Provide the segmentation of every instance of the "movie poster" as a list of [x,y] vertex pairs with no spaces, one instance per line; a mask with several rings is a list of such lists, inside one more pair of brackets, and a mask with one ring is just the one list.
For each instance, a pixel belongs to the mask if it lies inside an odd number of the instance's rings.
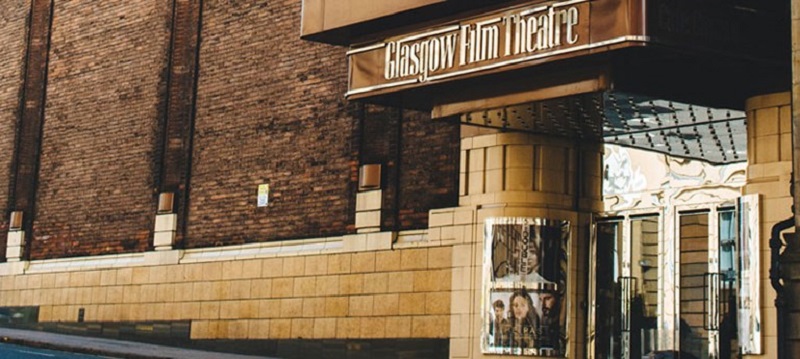
[[484,353],[516,355],[564,356],[566,348],[566,284],[568,269],[567,254],[569,249],[570,229],[568,221],[533,218],[488,218],[485,225],[484,278],[482,348]]

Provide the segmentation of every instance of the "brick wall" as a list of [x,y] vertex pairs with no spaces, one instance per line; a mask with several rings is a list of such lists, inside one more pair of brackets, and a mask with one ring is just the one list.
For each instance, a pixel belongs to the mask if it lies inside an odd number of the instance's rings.
[[[15,128],[19,117],[20,95],[23,75],[26,44],[26,23],[30,8],[30,0],[9,0],[0,2],[0,28],[0,41],[4,49],[0,53],[0,202],[5,208],[10,205],[9,185],[15,138]],[[0,215],[0,232],[4,234],[7,228],[8,213],[4,210]],[[0,239],[0,258],[5,258],[5,241]]]
[[[222,2],[204,2],[201,37],[199,79],[186,248],[291,238],[314,237],[346,233],[354,221],[354,197],[357,145],[354,140],[357,127],[355,106],[344,102],[346,68],[345,49],[306,42],[299,39],[300,2],[293,0],[280,1]],[[270,185],[270,207],[256,208],[257,186],[265,183]]]
[[109,2],[55,1],[52,30],[47,95],[33,241],[31,248],[31,259],[140,251],[148,246],[155,209],[153,174],[158,155],[155,151],[162,103],[166,57],[169,39],[170,2]]
[[363,119],[361,163],[381,163],[383,180],[382,229],[387,230],[401,230],[427,228],[428,212],[431,209],[457,206],[458,202],[458,165],[460,141],[460,127],[458,123],[447,120],[431,120],[429,115],[422,112],[370,105],[366,105]]

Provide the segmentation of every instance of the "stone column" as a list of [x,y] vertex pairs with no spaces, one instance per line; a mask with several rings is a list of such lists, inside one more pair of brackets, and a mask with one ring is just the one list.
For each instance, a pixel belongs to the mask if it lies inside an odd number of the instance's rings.
[[773,225],[792,216],[791,206],[793,201],[789,189],[791,181],[792,163],[792,151],[790,94],[786,92],[759,96],[748,99],[746,106],[747,117],[748,157],[747,183],[743,190],[745,195],[752,194],[760,194],[760,241],[761,303],[762,341],[763,355],[749,355],[745,358],[777,358],[777,322],[778,314],[775,306],[776,292],[771,288],[769,280],[770,258],[770,250],[769,241]]
[[482,277],[484,250],[484,221],[491,217],[527,217],[569,221],[571,228],[571,247],[568,253],[567,287],[564,292],[569,301],[565,309],[567,315],[568,357],[581,358],[585,356],[587,261],[591,214],[602,211],[602,143],[551,136],[516,133],[495,133],[469,136],[470,128],[466,127],[462,131],[460,177],[460,203],[458,208],[431,211],[430,230],[431,237],[454,242],[451,306],[451,358],[480,358],[497,356],[483,354],[481,348],[481,329],[484,323],[481,316],[483,288]]

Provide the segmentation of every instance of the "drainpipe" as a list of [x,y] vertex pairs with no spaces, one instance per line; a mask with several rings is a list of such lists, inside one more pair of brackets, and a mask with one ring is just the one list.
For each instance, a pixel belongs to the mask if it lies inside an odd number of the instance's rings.
[[780,249],[784,246],[780,236],[782,231],[795,227],[794,216],[777,223],[772,227],[770,240],[769,243],[771,251],[771,267],[769,271],[770,282],[777,294],[775,301],[775,305],[777,310],[777,346],[778,355],[777,359],[787,359],[785,348],[785,339],[786,325],[785,316],[788,314],[786,310],[786,299],[784,296],[784,288],[781,282]]

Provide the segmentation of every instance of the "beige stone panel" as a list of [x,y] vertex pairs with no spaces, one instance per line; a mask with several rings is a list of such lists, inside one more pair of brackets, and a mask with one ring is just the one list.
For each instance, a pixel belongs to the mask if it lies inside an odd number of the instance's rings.
[[361,319],[361,331],[359,336],[362,338],[372,338],[376,339],[385,337],[386,319],[381,317],[367,317]]
[[215,281],[209,283],[210,287],[209,292],[204,295],[206,295],[205,300],[226,300],[230,299],[230,282],[226,281]]
[[361,318],[356,317],[354,318],[337,318],[336,338],[358,338],[360,334],[361,324]]
[[350,297],[329,297],[325,299],[325,317],[340,317],[347,316],[349,312]]
[[235,260],[233,261],[228,261],[222,262],[222,278],[220,279],[226,280],[237,279],[241,279],[243,275],[243,262]]
[[408,271],[402,272],[390,272],[388,275],[388,282],[387,291],[391,293],[409,292],[413,291],[414,280],[414,272]]
[[202,263],[202,269],[203,273],[202,276],[202,280],[207,281],[217,281],[222,279],[223,271],[223,262],[210,262],[208,263]]
[[183,275],[185,281],[191,281],[191,282],[203,280],[203,263],[192,263],[183,265],[183,270],[184,268]]
[[328,262],[327,256],[317,256],[309,257],[305,264],[305,275],[312,276],[316,276],[323,275],[327,274],[327,270]]
[[[41,287],[44,288],[53,288],[55,287],[56,279],[56,274],[52,273],[42,274],[42,280]],[[0,290],[2,290],[2,283],[5,281],[0,280]]]
[[270,337],[276,339],[286,339],[291,337],[291,333],[292,319],[274,319],[270,321],[270,327],[269,331],[270,333]]
[[401,251],[391,250],[393,251],[381,251],[375,253],[376,259],[376,271],[380,272],[387,271],[396,271],[400,269],[401,261]]
[[154,284],[147,284],[139,286],[140,290],[140,302],[157,302],[157,291],[158,285]]
[[151,267],[133,267],[132,276],[132,284],[145,284],[149,282]]
[[479,172],[483,172],[485,169],[485,153],[484,149],[474,149],[468,151],[468,158],[467,156],[468,164],[468,172],[472,173]]
[[760,136],[755,138],[755,163],[760,163],[777,162],[779,159],[779,140],[780,138],[778,134],[774,135]]
[[412,330],[415,336],[415,337],[426,338],[445,338],[449,337],[449,329],[450,325],[449,320],[449,316],[417,316],[412,318]]
[[102,304],[103,303],[107,303],[106,297],[107,293],[107,287],[96,286],[90,288],[91,292],[90,296],[91,298],[91,302],[94,303]]
[[395,316],[391,317],[387,317],[385,327],[385,338],[408,338],[412,337],[411,332],[411,317],[405,316]]
[[219,319],[231,319],[240,317],[240,309],[241,301],[220,301],[219,304]]
[[317,278],[315,292],[316,295],[321,296],[333,296],[339,294],[340,282],[340,276],[336,275],[330,275]]
[[[511,168],[506,171],[505,182],[504,186],[506,191],[531,191],[534,187],[534,173],[532,169]],[[519,197],[516,201],[519,202]]]
[[259,278],[261,277],[262,269],[262,264],[263,260],[257,259],[252,259],[250,260],[246,260],[242,261],[242,278],[248,279]]
[[270,298],[272,294],[272,279],[252,279],[251,284],[250,297],[255,299],[259,299]]
[[191,339],[214,339],[218,337],[218,321],[211,321],[203,320],[201,321],[192,321],[190,331],[191,335]]
[[780,137],[779,161],[792,161],[792,134],[781,134]]
[[351,253],[346,253],[344,254],[334,254],[328,256],[328,266],[327,273],[332,274],[345,274],[351,272]]
[[[462,291],[453,291],[451,297],[451,312],[454,314],[464,314],[472,312],[471,308],[472,308],[470,300],[473,298],[471,290],[466,290]],[[475,288],[480,288],[476,286]]]
[[363,252],[361,253],[353,253],[351,259],[351,272],[354,273],[375,272],[375,252]]
[[292,319],[291,328],[291,337],[301,339],[308,339],[313,337],[314,329],[314,319],[306,318],[299,318],[295,319]]
[[248,338],[253,339],[265,339],[269,338],[270,320],[268,319],[254,319],[249,321]]
[[755,132],[754,136],[758,136],[758,137],[770,135],[775,135],[779,133],[779,109],[776,107],[757,109],[755,112]]
[[[121,268],[117,270],[117,278],[116,283],[120,285],[130,285],[133,281],[133,268]],[[58,280],[56,280],[56,285],[60,287],[62,286],[58,284]]]
[[418,269],[423,269],[427,268],[427,264],[428,256],[427,249],[424,248],[420,249],[411,249],[403,250],[401,254],[401,267],[403,270]]
[[[166,282],[173,283],[184,282],[184,275],[185,265],[176,264],[177,265],[162,266],[165,272],[164,279]],[[151,272],[151,282],[159,282],[159,277],[153,277],[159,273],[155,272]]]
[[233,320],[231,321],[227,321],[228,329],[228,333],[227,338],[234,339],[245,339],[249,337],[249,320]]
[[451,277],[452,274],[451,269],[439,269],[441,270],[420,271],[414,273],[414,291],[435,291],[448,290],[450,289]]
[[336,318],[315,318],[313,326],[313,338],[317,339],[321,339],[336,338]]
[[344,275],[340,276],[340,286],[339,293],[346,295],[359,294],[363,293],[364,289],[364,274],[351,274],[349,275]]
[[164,283],[166,284],[152,284],[156,288],[155,293],[155,300],[159,302],[175,302],[175,284]]
[[[79,271],[69,273],[70,278],[69,281],[69,287],[80,287],[86,285],[85,280],[86,272]],[[26,283],[18,288],[23,288],[27,287],[27,280],[30,279],[26,276],[24,279]]]
[[[124,294],[124,288],[126,287],[120,286],[111,286],[107,287],[106,296],[106,301],[109,303],[118,304],[123,302]],[[62,293],[61,290],[57,290],[57,293]]]
[[188,282],[184,283],[179,283],[173,284],[174,288],[174,300],[180,302],[187,302],[197,300],[197,299],[194,295],[193,291],[194,283]]
[[296,297],[308,297],[316,295],[316,277],[303,277],[299,278],[295,278],[294,288],[293,295]]
[[425,304],[424,302],[426,295],[425,293],[399,293],[398,308],[398,314],[403,315],[418,315],[425,314]]
[[220,319],[220,302],[200,302],[200,308],[199,319]]
[[450,353],[450,358],[468,358],[470,353],[469,349],[470,343],[468,339],[464,338],[451,338],[449,347]]
[[508,145],[506,148],[506,155],[505,168],[533,168],[534,162],[534,145]]
[[291,298],[289,299],[281,299],[280,304],[280,317],[285,318],[297,318],[302,316],[303,299],[299,298]]
[[201,306],[201,302],[183,302],[179,303],[175,303],[177,306],[178,316],[177,320],[188,320],[195,319],[200,317]]
[[493,146],[485,149],[485,169],[488,171],[502,169],[504,165],[504,158],[505,154],[504,150],[504,146]]
[[446,268],[451,267],[452,261],[452,246],[444,246],[442,247],[436,247],[428,249],[428,268]]
[[262,277],[267,278],[272,278],[279,277],[283,276],[283,258],[269,258],[262,261]]
[[260,318],[278,318],[280,315],[280,311],[281,299],[270,299],[268,300],[259,300],[259,307],[258,312]]
[[[485,192],[489,193],[500,192],[505,189],[505,172],[502,170],[489,170],[485,172]],[[452,223],[448,224],[451,225]]]
[[157,266],[149,267],[147,282],[151,284],[158,283],[163,283],[168,282],[168,277],[167,266]]
[[295,257],[290,257],[284,258],[283,265],[283,276],[287,277],[292,276],[300,276],[304,275],[306,257],[300,256]]
[[229,294],[231,299],[249,299],[253,296],[251,295],[252,289],[252,280],[248,279],[241,280],[236,280],[230,281],[230,292]]
[[458,196],[463,196],[467,195],[467,186],[468,188],[467,175],[464,173],[459,173],[459,181],[458,179],[459,186]]
[[302,317],[307,318],[316,318],[325,316],[325,298],[304,298],[302,306]]
[[450,314],[451,292],[446,291],[444,292],[432,292],[426,294],[425,306],[425,310],[426,314]]
[[383,294],[374,296],[374,303],[373,314],[378,316],[382,316],[397,315],[399,312],[399,294]]
[[364,293],[386,293],[388,288],[388,273],[369,273],[364,275]]
[[467,188],[466,195],[474,195],[484,193],[484,172],[469,172],[467,175]]
[[129,285],[123,287],[123,294],[122,303],[137,303],[141,302],[141,286],[137,285]]
[[349,302],[349,316],[369,316],[373,314],[374,296],[351,296]]
[[293,293],[294,289],[294,278],[277,278],[273,279],[272,286],[272,298],[284,298],[291,297]]
[[28,278],[26,288],[29,289],[37,289],[42,287],[42,275],[40,274],[31,274],[33,275],[28,275]]

